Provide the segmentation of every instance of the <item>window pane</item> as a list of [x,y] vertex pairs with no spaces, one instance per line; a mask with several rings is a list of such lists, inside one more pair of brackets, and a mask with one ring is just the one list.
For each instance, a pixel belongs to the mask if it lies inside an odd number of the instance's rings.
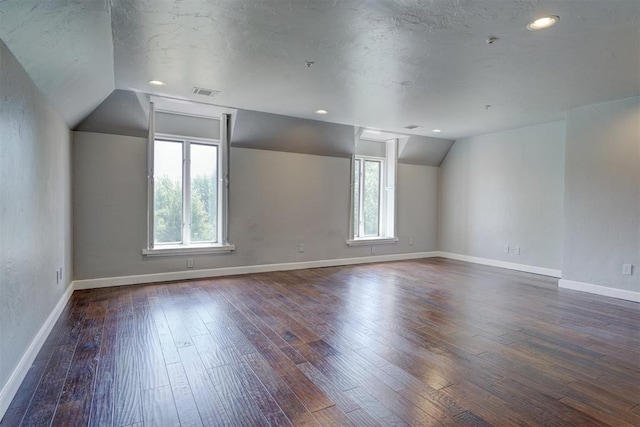
[[364,192],[363,209],[364,231],[365,236],[375,236],[379,235],[379,214],[380,192],[380,162],[366,160],[364,163]]
[[195,144],[191,143],[191,167],[190,171],[191,181],[191,242],[217,242],[217,210],[218,206],[217,202],[218,168],[218,146]]
[[182,178],[183,146],[181,142],[155,140],[154,159],[154,243],[180,243],[182,239],[183,185]]
[[361,161],[357,158],[354,163],[354,174],[353,178],[354,188],[353,196],[354,194],[353,205],[354,210],[353,215],[353,221],[354,237],[359,237],[359,215],[360,193],[360,179],[359,181],[360,173]]

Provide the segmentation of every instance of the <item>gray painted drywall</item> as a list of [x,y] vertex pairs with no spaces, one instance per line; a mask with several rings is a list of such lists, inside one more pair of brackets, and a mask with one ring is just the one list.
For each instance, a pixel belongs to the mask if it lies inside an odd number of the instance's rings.
[[157,133],[163,133],[172,135],[183,136],[211,139],[220,139],[220,120],[211,118],[199,117],[195,117],[190,115],[170,113],[156,111],[154,131]]
[[[440,168],[439,225],[438,248],[442,251],[553,269],[561,269],[563,245],[563,196],[565,122],[555,122],[541,125],[457,140],[451,148]],[[520,255],[506,254],[503,250],[505,245],[520,246]]]
[[[397,218],[399,243],[403,251],[431,251],[437,249],[438,208],[437,204],[438,196],[438,182],[439,168],[419,165],[399,164],[397,173],[398,183],[398,201]],[[413,238],[414,244],[410,247],[408,238]]]
[[61,115],[69,127],[75,127],[115,89],[114,58],[111,18],[111,2],[101,0],[63,1],[11,0],[0,2],[0,36],[26,70],[30,77]]
[[355,145],[354,126],[343,125],[247,110],[238,110],[234,124],[231,139],[231,145],[235,147],[254,148],[287,152],[300,153],[340,157],[349,157],[353,154]]
[[440,166],[454,141],[445,139],[428,137],[424,136],[412,135],[405,142],[401,144],[398,160],[399,163],[413,164],[431,166]]
[[[361,129],[337,124],[244,110],[232,112],[232,146],[341,157],[349,157],[354,152],[354,142]],[[74,130],[86,132],[104,133],[147,138],[148,133],[150,95],[124,90],[115,90],[83,121]],[[454,141],[444,139],[421,136],[387,133],[381,133],[389,139],[400,136],[398,163],[432,166],[439,166]],[[194,125],[187,123],[178,129],[171,123],[173,130],[163,128],[162,113],[158,113],[156,119],[156,131],[181,135],[187,133],[191,136],[197,136],[219,138],[218,134],[213,135],[209,132],[194,134]],[[384,150],[366,151],[375,143],[365,138],[359,145],[359,154],[365,154],[384,157]],[[163,98],[169,102],[163,109],[171,111],[171,100]],[[156,104],[156,108],[159,112],[163,107]],[[236,123],[240,123],[236,133]]]
[[[597,285],[640,292],[640,97],[583,107],[569,111],[567,117],[566,161],[565,170],[565,225],[564,262],[562,278]],[[633,264],[635,268],[632,276],[621,275],[623,262]]]
[[75,128],[75,130],[123,135],[141,137],[147,137],[149,124],[149,104],[150,100],[148,95],[124,90],[114,90],[98,107]]
[[[350,159],[233,147],[230,156],[229,240],[237,249],[232,254],[194,256],[196,269],[342,258],[370,255],[370,247],[349,247],[345,244],[348,234]],[[75,132],[73,148],[74,180],[74,266],[76,280],[186,270],[186,257],[143,257],[141,251],[146,241],[146,139],[94,133]],[[398,172],[399,229],[400,243],[376,247],[376,255],[429,251],[436,249],[436,227],[437,177],[436,168],[400,164]],[[307,245],[304,254],[297,251],[300,241]],[[415,238],[414,246],[407,244],[409,234]]]
[[[71,189],[70,132],[60,115],[53,109],[6,46],[0,40],[0,285],[0,390],[4,387],[9,377],[37,333],[60,299],[71,280],[71,210],[70,197]],[[56,284],[56,269],[63,267],[63,280]]]
[[386,156],[386,142],[382,141],[377,141],[362,139],[360,139],[357,144],[356,149],[356,155],[385,158]]

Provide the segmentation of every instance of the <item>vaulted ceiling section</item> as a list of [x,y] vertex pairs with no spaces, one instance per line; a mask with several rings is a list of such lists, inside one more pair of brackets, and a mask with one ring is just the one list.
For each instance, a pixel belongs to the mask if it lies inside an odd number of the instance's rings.
[[[49,97],[71,128],[76,126],[116,89],[186,99],[243,109],[432,137],[450,139],[561,119],[569,108],[640,94],[640,2],[636,0],[298,0],[152,0],[0,0],[0,36],[43,92]],[[549,14],[560,16],[560,23],[546,30],[530,31],[525,27],[532,19]],[[213,98],[192,94],[193,86],[220,91]],[[167,86],[153,87],[147,82],[153,79],[162,80]],[[319,109],[329,110],[323,117],[314,113]],[[404,129],[409,124],[422,126],[413,130]]]

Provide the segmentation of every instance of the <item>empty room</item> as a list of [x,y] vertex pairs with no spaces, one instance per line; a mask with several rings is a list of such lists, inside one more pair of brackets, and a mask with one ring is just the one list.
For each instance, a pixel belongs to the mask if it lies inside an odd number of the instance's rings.
[[0,427],[49,426],[638,426],[640,417],[640,0],[0,0]]

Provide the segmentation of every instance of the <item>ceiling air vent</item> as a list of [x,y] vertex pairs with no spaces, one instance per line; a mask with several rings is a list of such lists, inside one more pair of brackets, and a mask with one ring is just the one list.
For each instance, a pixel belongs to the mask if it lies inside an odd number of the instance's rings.
[[404,127],[406,129],[412,130],[420,128],[424,127],[423,126],[417,125],[409,125]]
[[208,97],[212,97],[215,96],[221,92],[216,90],[196,87],[193,87],[192,92],[194,94]]

